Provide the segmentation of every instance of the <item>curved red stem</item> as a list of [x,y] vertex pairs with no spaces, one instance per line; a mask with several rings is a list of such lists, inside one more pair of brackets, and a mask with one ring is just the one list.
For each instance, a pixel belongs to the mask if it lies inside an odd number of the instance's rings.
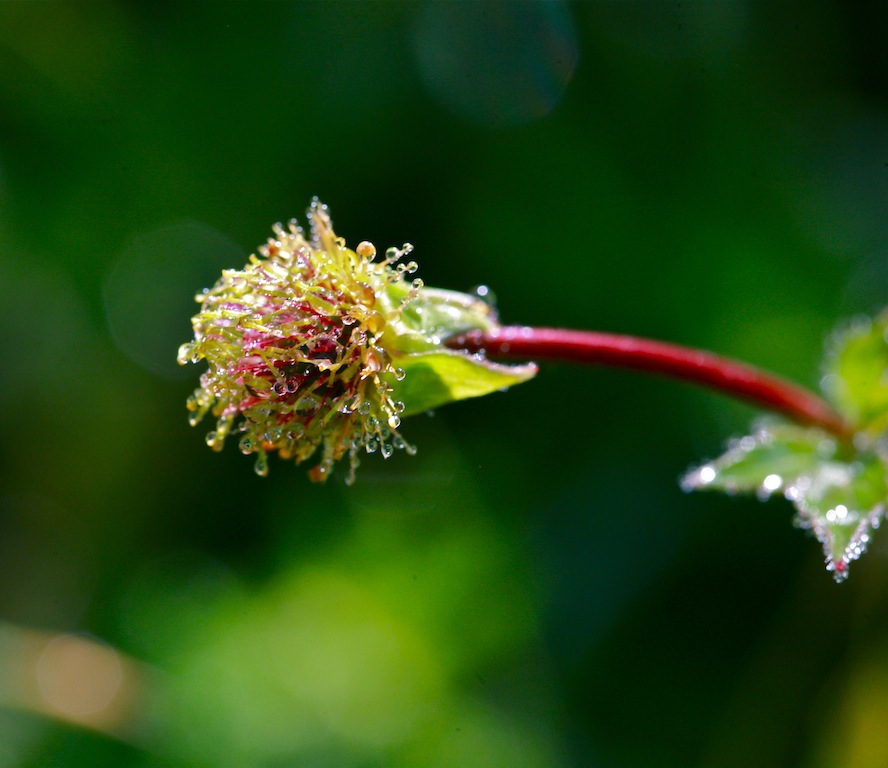
[[854,431],[827,402],[808,390],[748,365],[704,351],[663,342],[623,335],[549,328],[508,326],[487,332],[475,331],[449,339],[448,346],[470,352],[484,352],[489,358],[533,358],[607,365],[651,372],[695,383],[733,396],[780,413],[802,424],[820,427],[844,439]]

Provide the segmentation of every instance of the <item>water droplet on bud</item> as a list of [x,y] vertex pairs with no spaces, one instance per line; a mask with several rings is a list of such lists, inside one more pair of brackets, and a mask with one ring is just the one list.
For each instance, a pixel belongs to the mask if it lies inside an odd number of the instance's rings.
[[324,464],[319,464],[310,469],[308,472],[309,479],[313,482],[323,482],[328,474],[329,470],[328,466]]
[[361,241],[356,248],[355,252],[360,256],[372,261],[376,254],[376,248],[370,241]]
[[496,308],[496,296],[492,290],[486,285],[479,285],[470,290],[471,294],[492,308]]
[[261,477],[266,477],[269,471],[266,451],[259,451],[254,467],[255,473]]

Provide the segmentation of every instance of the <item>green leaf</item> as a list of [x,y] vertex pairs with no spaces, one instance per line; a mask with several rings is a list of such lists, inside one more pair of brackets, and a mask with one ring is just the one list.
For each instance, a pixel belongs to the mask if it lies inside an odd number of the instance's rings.
[[872,322],[868,320],[856,321],[852,326],[836,335],[825,358],[823,387],[825,395],[850,422],[872,435],[882,434],[888,426],[888,347],[885,336],[888,331],[888,317],[884,314]]
[[405,404],[404,416],[425,411],[450,402],[488,394],[525,381],[533,377],[538,370],[535,364],[512,366],[497,364],[480,357],[460,352],[443,349],[433,352],[397,356],[395,362],[404,372],[403,380],[390,382],[394,390],[393,398]]
[[872,448],[859,448],[839,443],[820,430],[781,423],[769,425],[738,441],[721,457],[689,472],[681,483],[685,490],[714,489],[730,493],[754,492],[762,501],[778,490],[796,506],[798,526],[812,531],[823,547],[827,566],[838,582],[846,578],[849,564],[864,552],[872,531],[881,520],[888,495],[887,467],[880,455]]
[[820,462],[835,455],[836,443],[821,430],[780,423],[776,423],[759,428],[754,434],[735,441],[726,453],[719,458],[689,472],[682,480],[684,490],[720,490],[731,494],[753,492],[765,498],[805,474],[814,471]]
[[828,570],[833,571],[837,580],[842,581],[847,575],[848,565],[865,551],[872,530],[880,524],[888,489],[886,485],[886,466],[880,458],[873,454],[863,454],[851,463],[822,462],[815,472],[805,477],[803,483],[797,482],[787,494],[798,510],[797,525],[811,530],[823,546]]

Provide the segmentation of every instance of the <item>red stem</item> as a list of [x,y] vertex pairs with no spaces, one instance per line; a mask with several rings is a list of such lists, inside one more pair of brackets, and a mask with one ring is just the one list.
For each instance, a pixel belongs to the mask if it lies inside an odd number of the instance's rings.
[[691,382],[722,392],[783,414],[800,423],[820,427],[842,438],[852,435],[853,430],[823,399],[808,390],[748,365],[707,352],[663,342],[622,335],[559,329],[510,326],[487,332],[475,331],[450,339],[447,346],[471,352],[483,352],[491,358],[518,357],[600,364],[652,372]]

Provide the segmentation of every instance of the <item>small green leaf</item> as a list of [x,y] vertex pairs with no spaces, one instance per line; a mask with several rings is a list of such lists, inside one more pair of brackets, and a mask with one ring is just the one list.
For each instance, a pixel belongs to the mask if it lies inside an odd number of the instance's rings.
[[488,394],[528,380],[537,373],[537,366],[533,364],[510,366],[494,363],[480,357],[445,349],[432,352],[404,355],[396,358],[396,364],[405,371],[401,381],[392,380],[393,398],[405,404],[404,416],[425,411],[450,402]]
[[855,322],[850,328],[837,334],[826,357],[824,367],[824,392],[841,414],[851,422],[872,435],[882,434],[888,425],[888,343],[885,336],[888,331],[888,317],[884,314],[874,321],[864,320]]
[[753,492],[762,500],[779,490],[797,509],[796,524],[814,534],[823,547],[827,568],[839,582],[847,577],[849,564],[865,552],[872,530],[880,524],[888,494],[887,468],[885,462],[874,449],[856,447],[838,442],[820,430],[781,423],[769,425],[738,441],[721,457],[689,472],[681,482],[685,490],[715,489],[730,493]]
[[880,523],[888,490],[886,483],[886,466],[879,457],[871,453],[862,453],[852,462],[822,462],[814,473],[805,476],[787,491],[787,497],[792,500],[798,511],[797,525],[811,530],[823,546],[828,570],[832,571],[839,582],[847,576],[848,565],[865,551],[872,531]]
[[759,428],[754,434],[735,441],[726,453],[717,459],[691,471],[681,480],[684,490],[720,490],[731,494],[754,492],[765,499],[775,491],[783,488],[804,474],[813,472],[822,460],[832,457],[836,450],[836,443],[821,430],[780,423]]

